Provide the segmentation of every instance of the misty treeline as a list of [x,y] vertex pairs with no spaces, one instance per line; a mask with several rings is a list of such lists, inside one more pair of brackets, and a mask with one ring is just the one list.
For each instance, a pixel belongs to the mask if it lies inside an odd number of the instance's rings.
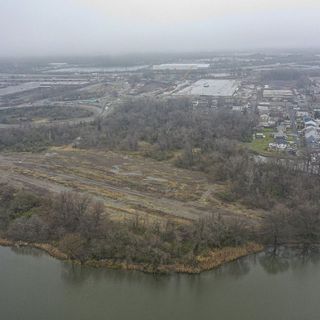
[[[303,89],[307,90],[310,86],[311,85],[310,74],[300,70],[289,68],[277,68],[279,69],[262,72],[261,76],[261,80],[272,85],[275,82],[289,81],[296,84],[295,85],[301,90]],[[315,72],[314,76],[319,75],[319,72]]]
[[33,193],[14,189],[4,183],[0,187],[0,237],[5,237],[9,239],[37,243],[50,243],[58,247],[71,258],[83,262],[90,260],[100,260],[109,259],[120,262],[145,264],[155,270],[161,265],[181,263],[195,267],[197,263],[195,257],[205,253],[210,250],[227,246],[236,246],[246,243],[252,235],[239,221],[225,221],[218,212],[193,223],[180,225],[171,222],[163,223],[150,222],[136,216],[121,222],[116,222],[111,220],[102,202],[96,201],[89,196],[66,192],[55,195],[37,196]]
[[264,80],[289,81],[298,80],[301,78],[306,76],[307,75],[303,72],[299,71],[295,69],[289,68],[277,68],[279,69],[267,71],[263,73],[262,74],[262,79]]

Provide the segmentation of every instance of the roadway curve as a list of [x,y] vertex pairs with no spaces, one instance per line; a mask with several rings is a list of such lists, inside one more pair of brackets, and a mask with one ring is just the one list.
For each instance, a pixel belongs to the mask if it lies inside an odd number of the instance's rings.
[[[57,104],[51,105],[53,107],[62,106],[64,105],[68,108],[79,108],[87,110],[93,112],[93,115],[89,117],[76,118],[70,119],[60,120],[56,120],[45,122],[29,122],[18,124],[0,124],[0,129],[7,129],[23,127],[24,125],[36,127],[46,126],[65,125],[67,124],[72,125],[83,123],[88,123],[94,121],[98,116],[102,114],[104,110],[96,105],[80,104],[68,104],[68,105],[60,103],[62,104]],[[19,105],[21,106],[10,107],[6,107],[0,108],[0,110],[13,109],[20,109],[33,107],[37,107],[41,108],[41,106],[33,105],[32,106],[28,105]],[[50,105],[45,105],[50,106]]]

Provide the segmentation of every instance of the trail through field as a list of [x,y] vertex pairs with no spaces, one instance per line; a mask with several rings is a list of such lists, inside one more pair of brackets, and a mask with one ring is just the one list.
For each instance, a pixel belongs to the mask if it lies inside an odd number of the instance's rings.
[[160,162],[135,156],[130,156],[119,153],[89,150],[76,150],[69,148],[56,148],[50,152],[38,154],[20,153],[4,154],[0,155],[0,173],[2,181],[6,181],[16,186],[27,188],[36,192],[53,192],[74,191],[90,194],[98,200],[102,200],[113,218],[118,219],[123,219],[136,214],[152,220],[174,219],[178,221],[186,221],[195,220],[206,215],[210,215],[218,208],[223,211],[225,216],[236,217],[246,221],[253,220],[254,214],[247,209],[224,204],[215,197],[215,192],[219,192],[220,186],[209,183],[204,175],[200,173],[176,168],[166,162]]

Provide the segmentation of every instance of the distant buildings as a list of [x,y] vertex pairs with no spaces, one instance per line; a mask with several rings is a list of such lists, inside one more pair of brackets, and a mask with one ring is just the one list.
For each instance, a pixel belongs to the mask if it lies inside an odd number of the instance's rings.
[[199,64],[189,63],[173,63],[171,64],[165,64],[155,65],[151,68],[155,71],[167,71],[165,70],[178,71],[197,70],[208,69],[210,66],[210,64],[198,63]]
[[285,99],[289,99],[293,98],[293,94],[292,90],[288,90],[278,89],[277,90],[273,89],[264,89],[263,94],[263,98],[275,101],[277,101]]
[[319,142],[319,134],[317,128],[313,127],[308,127],[310,128],[306,128],[305,133],[305,140],[307,145],[312,146],[312,145],[314,146],[318,144]]

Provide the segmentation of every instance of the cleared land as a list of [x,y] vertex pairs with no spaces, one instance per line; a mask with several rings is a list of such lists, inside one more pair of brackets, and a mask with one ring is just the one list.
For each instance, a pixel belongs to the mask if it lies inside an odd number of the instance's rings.
[[67,147],[63,148],[52,148],[50,152],[37,154],[21,153],[1,154],[0,159],[0,176],[2,181],[7,181],[15,185],[39,192],[48,191],[58,192],[72,190],[91,194],[98,199],[103,200],[108,211],[113,219],[126,219],[133,215],[137,215],[148,218],[152,221],[163,221],[169,218],[179,222],[187,222],[212,213],[215,208],[223,209],[226,217],[236,217],[247,222],[256,223],[259,215],[256,211],[250,210],[238,204],[229,204],[222,201],[220,195],[225,192],[226,185],[210,183],[203,173],[175,168],[168,162],[160,162],[144,158],[134,154],[128,155],[120,153],[91,150],[80,150]]
[[264,138],[258,139],[260,138],[254,138],[252,141],[252,142],[246,144],[249,148],[251,150],[257,153],[258,154],[267,156],[271,156],[275,154],[275,152],[269,150],[269,143],[273,142],[274,141],[273,134],[274,133],[272,129],[265,129],[261,132],[264,134]]

